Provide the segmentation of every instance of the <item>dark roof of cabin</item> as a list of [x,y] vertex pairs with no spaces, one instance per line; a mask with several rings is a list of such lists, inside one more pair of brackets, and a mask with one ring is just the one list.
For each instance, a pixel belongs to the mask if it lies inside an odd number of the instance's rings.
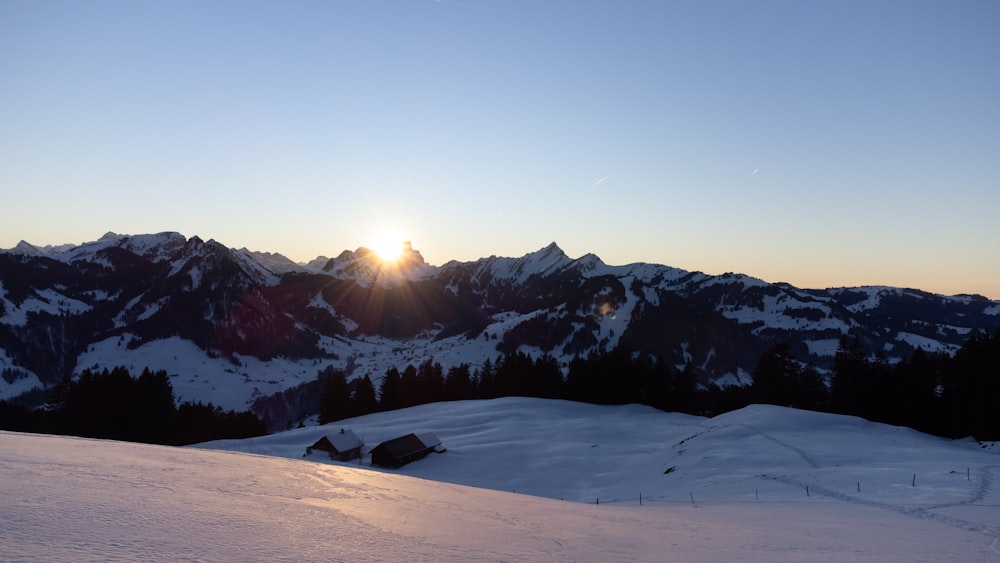
[[400,459],[413,454],[424,451],[432,447],[427,445],[416,435],[411,433],[394,439],[383,442],[375,448],[384,448],[393,458]]

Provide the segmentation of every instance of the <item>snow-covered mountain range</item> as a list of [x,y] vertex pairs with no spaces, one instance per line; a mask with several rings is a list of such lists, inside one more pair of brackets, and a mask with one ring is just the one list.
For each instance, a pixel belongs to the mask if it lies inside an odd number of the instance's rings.
[[0,398],[7,399],[53,384],[66,374],[93,367],[126,366],[136,374],[145,367],[167,370],[179,399],[209,401],[224,407],[244,409],[254,401],[311,380],[327,364],[345,370],[349,377],[369,374],[376,380],[390,367],[400,368],[432,358],[446,368],[463,362],[475,366],[502,353],[521,351],[536,357],[547,353],[565,365],[572,357],[618,346],[662,358],[676,367],[690,366],[704,383],[747,384],[760,355],[773,343],[788,343],[797,358],[823,371],[829,369],[842,335],[858,336],[867,351],[893,362],[909,356],[918,346],[929,352],[954,352],[974,330],[1000,327],[1000,302],[973,295],[943,296],[912,289],[869,287],[817,290],[770,283],[741,274],[708,275],[655,264],[608,265],[592,254],[570,259],[555,243],[521,257],[496,257],[432,266],[409,245],[396,263],[384,263],[365,247],[300,265],[279,254],[227,248],[219,242],[169,233],[130,236],[109,233],[95,242],[41,248],[24,242],[0,254]]

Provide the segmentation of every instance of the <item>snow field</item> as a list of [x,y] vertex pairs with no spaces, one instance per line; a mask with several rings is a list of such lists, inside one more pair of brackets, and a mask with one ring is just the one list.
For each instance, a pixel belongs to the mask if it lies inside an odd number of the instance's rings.
[[[637,405],[603,406],[520,398],[425,405],[247,440],[212,442],[188,449],[0,432],[1,559],[113,560],[574,561],[1000,561],[1000,494],[994,488],[997,454],[973,442],[945,440],[856,418],[756,405],[711,419],[661,412]],[[328,460],[320,451],[302,460],[305,447],[342,426],[353,429],[370,447],[407,432],[435,431],[448,449],[393,471]]]

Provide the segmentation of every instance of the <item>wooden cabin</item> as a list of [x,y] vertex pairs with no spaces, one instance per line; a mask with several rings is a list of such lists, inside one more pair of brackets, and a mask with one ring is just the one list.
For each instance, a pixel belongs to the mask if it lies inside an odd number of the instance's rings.
[[351,430],[347,429],[341,428],[339,432],[334,434],[323,436],[311,446],[307,447],[304,457],[309,455],[315,450],[324,451],[328,452],[330,459],[338,461],[347,461],[361,457],[361,451],[364,443]]
[[419,434],[412,433],[380,443],[371,451],[372,465],[390,468],[398,468],[408,463],[424,457],[432,452],[442,453],[446,450],[435,434],[428,432]]

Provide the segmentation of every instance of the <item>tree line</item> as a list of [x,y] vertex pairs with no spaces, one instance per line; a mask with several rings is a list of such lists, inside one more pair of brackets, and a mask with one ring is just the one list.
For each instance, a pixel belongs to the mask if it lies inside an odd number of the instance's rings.
[[387,411],[431,402],[518,396],[564,399],[599,404],[641,403],[663,410],[712,417],[756,402],[856,416],[951,438],[972,436],[980,440],[1000,440],[1000,364],[1000,330],[973,335],[954,356],[928,353],[918,348],[909,358],[892,365],[881,355],[867,351],[858,337],[842,337],[830,373],[824,374],[796,358],[787,344],[775,344],[758,359],[751,385],[721,387],[713,383],[700,384],[691,365],[680,369],[622,348],[596,352],[569,361],[565,377],[557,360],[547,354],[536,359],[522,352],[509,352],[474,367],[465,363],[445,369],[431,358],[416,366],[408,365],[401,373],[395,366],[387,370],[377,391],[369,374],[348,382],[345,373],[328,366],[319,374],[324,380],[319,405],[320,424],[378,411]]
[[147,368],[137,377],[133,377],[124,366],[98,371],[84,370],[77,379],[67,376],[56,385],[46,406],[34,410],[0,400],[0,428],[17,431],[45,433],[158,444],[183,445],[225,438],[244,438],[266,434],[264,426],[257,416],[248,411],[226,411],[212,403],[190,402],[176,404],[172,386],[166,371],[152,371]]
[[[622,348],[593,352],[561,366],[550,354],[534,358],[522,352],[507,352],[476,366],[462,364],[446,369],[432,359],[399,370],[393,366],[385,372],[377,389],[369,374],[349,381],[343,371],[328,366],[318,373],[320,424],[379,411],[388,411],[432,402],[519,396],[561,399],[600,404],[645,404],[662,410],[712,417],[756,402],[857,416],[951,438],[970,436],[980,440],[1000,440],[1000,333],[975,333],[953,356],[917,351],[893,366],[882,355],[869,351],[858,337],[842,337],[830,373],[823,374],[795,357],[788,345],[776,344],[759,357],[750,386],[700,384],[690,364],[681,369]],[[53,389],[47,406],[33,410],[0,400],[0,429],[179,445],[225,438],[242,438],[266,434],[265,424],[250,411],[226,411],[216,405],[186,402],[177,406],[167,372],[146,370],[135,378],[122,366],[109,370],[86,370],[76,379],[67,376]]]

